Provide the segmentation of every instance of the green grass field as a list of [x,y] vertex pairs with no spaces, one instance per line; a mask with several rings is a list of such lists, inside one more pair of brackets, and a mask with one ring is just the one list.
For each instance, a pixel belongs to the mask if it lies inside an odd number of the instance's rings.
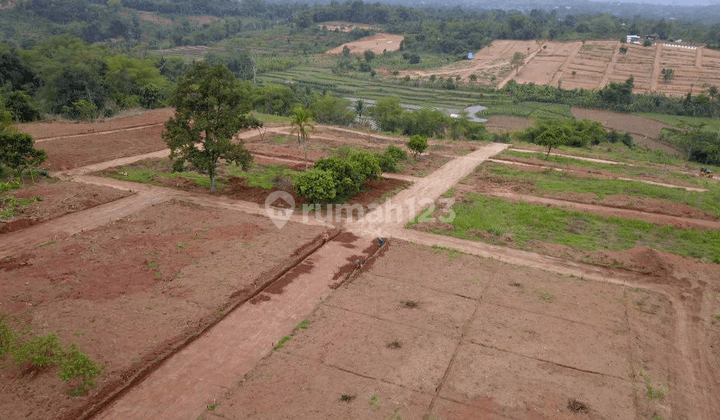
[[[163,184],[157,180],[161,178],[183,178],[192,181],[198,186],[210,188],[209,176],[192,171],[180,172],[172,172],[169,160],[162,160],[148,159],[128,166],[116,168],[104,175],[121,180],[162,186]],[[243,171],[236,164],[231,164],[219,169],[216,185],[221,188],[225,183],[224,179],[229,176],[245,178],[244,185],[251,187],[259,187],[265,189],[271,189],[275,186],[274,182],[279,176],[291,180],[299,173],[284,166],[264,165],[253,164],[249,170]]]
[[438,230],[434,233],[448,235],[471,240],[480,240],[477,236],[468,233],[474,230],[486,232],[497,237],[497,241],[488,241],[503,244],[502,235],[511,234],[513,244],[523,249],[533,250],[532,243],[538,241],[559,244],[580,250],[589,251],[605,249],[615,251],[625,250],[640,246],[644,246],[684,256],[720,263],[720,231],[706,230],[681,229],[671,226],[659,226],[646,222],[632,219],[610,218],[520,202],[516,203],[472,193],[466,195],[467,202],[455,205],[456,217],[451,223],[455,230],[446,232]]
[[570,105],[552,104],[533,102],[523,102],[515,104],[509,100],[486,100],[484,104],[489,108],[478,113],[479,117],[483,118],[496,115],[502,115],[522,117],[533,119],[574,119]]
[[378,76],[372,77],[366,73],[347,75],[337,75],[332,73],[329,67],[299,66],[283,71],[263,74],[257,78],[264,83],[284,84],[288,82],[301,82],[311,84],[332,91],[341,96],[357,97],[376,100],[393,96],[400,97],[402,102],[422,106],[446,108],[458,110],[473,105],[482,104],[484,99],[480,94],[474,91],[462,89],[448,90],[432,86],[415,87],[412,82],[406,83],[399,80],[383,79]]
[[698,117],[683,116],[655,113],[635,113],[637,115],[658,120],[677,127],[681,126],[684,121],[693,125],[706,124],[704,129],[710,131],[716,131],[720,130],[720,119],[716,118]]
[[650,198],[683,204],[709,212],[720,218],[720,185],[714,182],[708,186],[709,190],[705,192],[688,191],[684,189],[653,185],[640,182],[609,179],[578,177],[553,170],[548,170],[544,172],[530,172],[496,163],[485,163],[479,167],[502,179],[530,182],[537,191],[550,193],[567,192],[594,194],[598,200],[602,200],[605,196],[622,195]]
[[[651,176],[668,183],[679,182],[686,184],[707,188],[713,182],[689,174],[672,171],[672,168],[643,165],[639,163],[634,163],[633,166],[601,163],[582,160],[559,156],[548,156],[546,159],[546,154],[541,152],[531,154],[510,150],[505,150],[497,157],[502,158],[511,158],[532,159],[536,163],[551,166],[573,169],[585,168],[594,169],[605,171],[625,177],[630,177]],[[688,169],[681,166],[677,166],[677,171]],[[593,157],[605,157],[596,153]],[[609,159],[613,156],[605,156]]]

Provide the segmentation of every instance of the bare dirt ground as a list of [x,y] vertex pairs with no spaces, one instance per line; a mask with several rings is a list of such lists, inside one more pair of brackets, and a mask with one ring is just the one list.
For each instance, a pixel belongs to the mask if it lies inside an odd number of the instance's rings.
[[[48,155],[48,160],[41,166],[53,171],[71,169],[91,164],[165,149],[167,145],[160,135],[165,128],[161,125],[135,130],[131,136],[124,132],[117,132],[112,134],[70,138],[39,143],[38,147],[42,148]],[[107,147],[111,143],[114,147]]]
[[45,139],[75,135],[88,134],[98,135],[105,132],[152,125],[163,124],[166,120],[174,115],[174,110],[170,108],[165,108],[148,111],[145,110],[128,113],[131,115],[122,115],[111,118],[103,119],[99,119],[92,123],[69,121],[37,122],[21,124],[19,126],[20,131],[26,132],[34,137],[36,141]]
[[351,54],[363,54],[364,51],[371,50],[377,54],[381,54],[385,51],[395,51],[399,50],[401,41],[402,42],[404,37],[400,35],[382,33],[378,33],[372,36],[359,39],[359,40],[344,44],[330,50],[325,53],[327,55],[341,55],[344,47],[347,46],[350,50]]
[[628,132],[648,137],[652,139],[656,139],[660,137],[662,128],[672,128],[668,124],[648,118],[609,111],[592,109],[586,109],[574,107],[571,109],[574,116],[579,119],[588,119],[602,122],[605,127],[623,132]]
[[138,371],[188,336],[218,317],[231,301],[250,296],[275,267],[284,264],[294,251],[320,234],[324,229],[288,223],[281,232],[267,218],[194,205],[175,201],[153,206],[114,223],[33,249],[4,261],[0,270],[0,280],[5,285],[0,294],[1,310],[20,326],[27,324],[37,334],[56,333],[66,345],[74,341],[95,360],[106,365],[98,387],[86,397],[73,398],[64,394],[67,384],[61,383],[52,369],[30,378],[20,370],[4,364],[0,373],[0,405],[8,418],[30,417],[41,418],[68,416],[72,409],[99,397],[133,371]]
[[533,125],[534,121],[528,118],[509,116],[490,116],[485,126],[487,130],[492,133],[499,133],[519,131],[523,130]]
[[326,27],[330,31],[338,30],[342,32],[350,32],[355,29],[363,29],[380,30],[382,27],[375,25],[361,24],[357,23],[341,21],[330,21],[326,22],[321,22],[316,25],[320,28]]
[[494,86],[501,82],[511,71],[510,60],[515,53],[519,52],[527,56],[539,50],[543,45],[537,41],[517,41],[495,40],[489,46],[476,53],[472,60],[457,63],[435,70],[415,70],[401,71],[400,76],[409,75],[414,78],[418,77],[427,78],[434,74],[438,77],[461,76],[461,80],[468,82],[472,73],[478,77],[476,84]]
[[[377,211],[346,227],[359,235],[333,239],[303,260],[295,260],[314,238],[320,245],[325,227],[289,223],[280,234],[257,203],[78,174],[76,181],[138,191],[136,195],[21,230],[37,238],[66,218],[75,236],[58,238],[41,247],[28,246],[0,264],[0,276],[9,287],[0,292],[0,306],[18,326],[28,322],[37,333],[57,332],[65,344],[72,342],[107,366],[96,389],[88,397],[70,398],[52,369],[32,378],[5,364],[0,371],[0,407],[14,418],[78,417],[83,408],[103,406],[113,389],[139,384],[102,414],[110,418],[174,418],[195,418],[207,406],[204,418],[376,418],[380,417],[503,418],[719,418],[720,327],[714,314],[720,314],[720,267],[643,248],[618,253],[599,251],[588,253],[549,244],[537,244],[537,253],[405,229],[403,225],[423,209],[405,202],[426,198],[434,201],[482,162],[508,146],[494,143],[475,150],[438,150],[455,159],[396,195],[401,218],[384,220]],[[345,132],[346,144],[385,147],[391,139]],[[278,280],[245,304],[240,304],[273,272]],[[379,236],[406,239],[416,244],[391,239],[385,249],[368,243]],[[320,302],[317,309],[299,329],[292,329]],[[284,275],[276,270],[293,262],[300,263]],[[283,334],[293,337],[272,353]],[[358,269],[358,274],[345,284],[340,279]],[[253,145],[253,132],[240,135]],[[127,215],[118,221],[113,212]],[[632,267],[629,271],[606,266]],[[158,361],[176,354],[161,365]]]
[[18,199],[39,199],[20,209],[9,219],[0,220],[0,235],[50,220],[68,214],[84,210],[128,196],[129,192],[107,187],[88,185],[71,182],[50,180],[33,186],[28,186],[13,192],[11,196]]
[[646,146],[652,150],[660,150],[675,154],[679,151],[670,145],[657,141],[663,128],[671,128],[671,126],[658,120],[627,114],[625,114],[602,110],[588,109],[573,107],[571,110],[574,116],[579,119],[587,119],[602,122],[606,128],[623,132],[629,132],[633,135],[633,139],[640,145]]
[[173,114],[174,110],[167,108],[113,118],[92,123],[58,122],[39,122],[20,125],[19,129],[35,137],[38,147],[44,149],[50,158],[42,166],[51,170],[65,170],[128,156],[162,150],[167,147],[161,136],[164,122]]
[[[656,414],[668,419],[695,410],[696,394],[685,386],[685,367],[678,352],[674,305],[663,293],[584,280],[395,240],[372,266],[326,299],[308,320],[307,329],[295,331],[291,340],[261,363],[236,386],[215,402],[202,418],[461,418],[647,418]],[[707,338],[716,334],[710,325],[696,325],[692,332]],[[661,398],[648,398],[648,389],[668,389]],[[695,366],[717,362],[717,354]],[[699,411],[717,412],[717,407],[705,407]]]
[[[621,42],[596,40],[566,42],[497,40],[478,52],[472,60],[429,71],[406,71],[401,74],[426,78],[432,75],[447,77],[459,76],[468,84],[470,74],[478,76],[477,84],[502,87],[509,80],[515,80],[519,83],[532,83],[543,85],[559,86],[568,89],[600,89],[612,82],[623,82],[632,75],[635,79],[635,92],[642,93],[653,91],[675,96],[685,95],[689,92],[696,94],[707,90],[708,86],[720,86],[720,74],[716,71],[720,63],[720,52],[701,47],[682,48],[661,42],[651,47],[644,47],[632,44],[621,44],[629,50],[624,54],[620,52]],[[510,66],[510,60],[517,51],[525,54],[525,61],[517,73]],[[675,70],[675,76],[667,82],[662,79],[661,68],[671,68]]]

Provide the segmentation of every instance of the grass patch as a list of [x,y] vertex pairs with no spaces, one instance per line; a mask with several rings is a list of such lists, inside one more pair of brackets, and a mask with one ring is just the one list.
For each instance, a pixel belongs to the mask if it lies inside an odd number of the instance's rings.
[[568,191],[577,193],[594,194],[598,200],[614,195],[622,195],[658,199],[686,205],[706,211],[720,218],[720,184],[714,183],[709,184],[707,192],[688,191],[682,188],[674,188],[655,185],[640,182],[609,179],[577,177],[566,173],[553,170],[542,172],[531,172],[500,164],[490,163],[485,163],[480,167],[484,167],[492,174],[509,180],[530,181],[537,190],[551,193],[564,192]]
[[95,362],[86,354],[77,348],[73,342],[68,349],[63,347],[57,335],[51,334],[40,336],[27,332],[17,332],[8,324],[4,316],[0,316],[0,360],[5,360],[9,356],[17,368],[37,372],[54,366],[58,367],[57,374],[62,381],[71,383],[74,387],[69,390],[69,394],[75,396],[86,394],[88,390],[97,386],[95,378],[102,373],[103,367]]
[[300,330],[303,330],[308,329],[310,324],[308,320],[304,319],[306,320],[301,321],[294,329],[293,332]]
[[[191,171],[179,172],[172,172],[169,160],[145,160],[129,166],[114,169],[109,173],[103,174],[108,177],[121,180],[163,186],[158,180],[162,178],[170,179],[177,178],[182,178],[190,180],[198,186],[208,188],[210,187],[210,176]],[[269,166],[253,164],[247,171],[243,171],[240,167],[233,163],[228,165],[219,165],[216,186],[221,188],[225,183],[228,176],[245,178],[244,185],[251,187],[257,187],[265,189],[271,189],[275,187],[278,181],[284,179],[289,182],[299,173],[284,166],[269,165]]]
[[544,289],[536,289],[535,292],[538,298],[542,301],[547,303],[551,303],[555,301],[555,298],[553,294],[549,291]]
[[7,220],[12,218],[16,216],[23,208],[27,207],[36,202],[44,201],[38,196],[31,198],[22,198],[6,197],[2,196],[4,197],[0,197],[0,220]]
[[[523,159],[535,159],[537,163],[546,166],[560,166],[570,168],[583,168],[600,170],[627,177],[633,177],[650,176],[665,180],[670,183],[678,181],[691,185],[703,186],[705,187],[711,183],[710,181],[701,179],[689,174],[681,173],[672,171],[673,168],[642,165],[635,163],[631,166],[627,165],[602,163],[576,159],[562,156],[548,156],[544,153],[540,152],[534,153],[526,153],[507,149],[498,156],[501,157],[511,157]],[[594,157],[606,157],[601,154],[596,153]],[[684,170],[683,166],[678,166],[677,170]],[[606,160],[612,160],[609,155]],[[683,162],[675,162],[679,165]]]
[[443,254],[447,255],[449,259],[454,260],[455,260],[461,256],[462,254],[460,251],[441,246],[433,245],[432,248],[433,252],[437,254]]
[[489,104],[487,109],[479,112],[477,115],[482,118],[497,115],[515,116],[533,119],[558,119],[562,120],[575,119],[572,113],[569,105],[543,103],[537,102],[522,102],[520,103],[504,102],[498,102]]
[[229,164],[225,169],[225,173],[228,175],[244,178],[245,180],[244,184],[251,187],[259,187],[265,189],[271,189],[275,187],[279,179],[284,178],[291,182],[299,172],[288,168],[284,166],[268,165],[270,166],[254,165],[247,171],[244,171],[235,164]]
[[646,391],[646,395],[648,399],[661,399],[665,397],[668,392],[668,388],[666,384],[658,384],[654,385],[651,380],[650,375],[645,372],[640,373],[645,382]]
[[286,343],[292,339],[292,337],[290,336],[283,336],[279,341],[273,348],[273,350],[278,350],[283,348],[285,343]]
[[[467,234],[469,230],[485,231],[497,236],[511,234],[514,243],[526,249],[533,241],[539,241],[560,244],[576,249],[590,251],[604,249],[618,251],[644,246],[685,256],[720,263],[720,231],[685,229],[681,229],[671,226],[659,226],[646,222],[632,219],[610,218],[522,202],[514,203],[505,200],[487,197],[480,194],[470,193],[465,197],[471,202],[454,205],[456,217],[452,223],[456,230],[448,232],[436,232],[466,239],[479,240],[476,236]],[[411,224],[418,223],[416,218]]]
[[[574,156],[592,158],[597,158],[636,165],[640,162],[645,163],[672,165],[680,167],[697,168],[709,165],[702,165],[684,160],[675,154],[660,150],[644,150],[640,148],[631,149],[619,142],[617,143],[603,143],[597,146],[585,147],[561,146],[557,148],[556,152]],[[538,148],[538,146],[532,143],[522,142],[515,139],[512,145],[522,148]]]
[[677,127],[681,127],[684,121],[685,122],[695,125],[704,123],[705,125],[704,130],[711,131],[716,131],[720,130],[720,119],[716,118],[700,117],[683,116],[667,114],[653,113],[634,113],[637,115],[661,121],[667,124]]

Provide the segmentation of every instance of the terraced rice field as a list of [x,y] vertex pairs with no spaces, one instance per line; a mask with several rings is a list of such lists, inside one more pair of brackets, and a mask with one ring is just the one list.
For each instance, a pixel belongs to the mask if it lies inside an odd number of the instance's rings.
[[[622,82],[633,76],[636,93],[657,92],[675,96],[685,95],[689,92],[696,94],[706,91],[708,87],[720,85],[720,52],[697,46],[660,42],[650,47],[632,44],[622,44],[617,41],[582,41],[568,42],[518,41],[498,40],[479,52],[474,60],[425,72],[406,72],[413,77],[450,76],[460,75],[465,81],[470,74],[478,76],[478,84],[502,87],[510,80],[525,83],[558,86],[568,89],[600,89],[613,82]],[[508,71],[510,61],[516,52],[522,52],[525,56],[525,63],[517,70]],[[490,73],[497,76],[508,75],[499,83],[484,76]],[[673,77],[666,81],[663,77],[663,69],[673,69]],[[626,52],[621,52],[622,47],[628,48]]]
[[392,96],[400,97],[404,103],[445,108],[461,108],[479,103],[479,95],[473,92],[461,91],[454,91],[442,89],[410,86],[396,82],[367,77],[359,77],[353,78],[338,76],[326,68],[307,67],[301,66],[281,72],[268,73],[258,77],[262,82],[282,84],[298,82],[321,85],[343,96],[350,96],[376,100]]

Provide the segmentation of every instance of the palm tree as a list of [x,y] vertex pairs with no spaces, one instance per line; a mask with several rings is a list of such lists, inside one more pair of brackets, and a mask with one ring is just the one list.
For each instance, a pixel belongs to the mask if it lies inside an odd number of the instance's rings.
[[307,109],[301,106],[295,108],[291,123],[292,128],[291,133],[297,132],[298,138],[298,144],[304,149],[306,168],[308,167],[307,148],[307,144],[310,131],[314,131],[313,121],[311,112]]
[[359,120],[361,120],[363,112],[365,111],[365,103],[362,99],[358,99],[356,103],[354,109],[355,107],[356,114]]

